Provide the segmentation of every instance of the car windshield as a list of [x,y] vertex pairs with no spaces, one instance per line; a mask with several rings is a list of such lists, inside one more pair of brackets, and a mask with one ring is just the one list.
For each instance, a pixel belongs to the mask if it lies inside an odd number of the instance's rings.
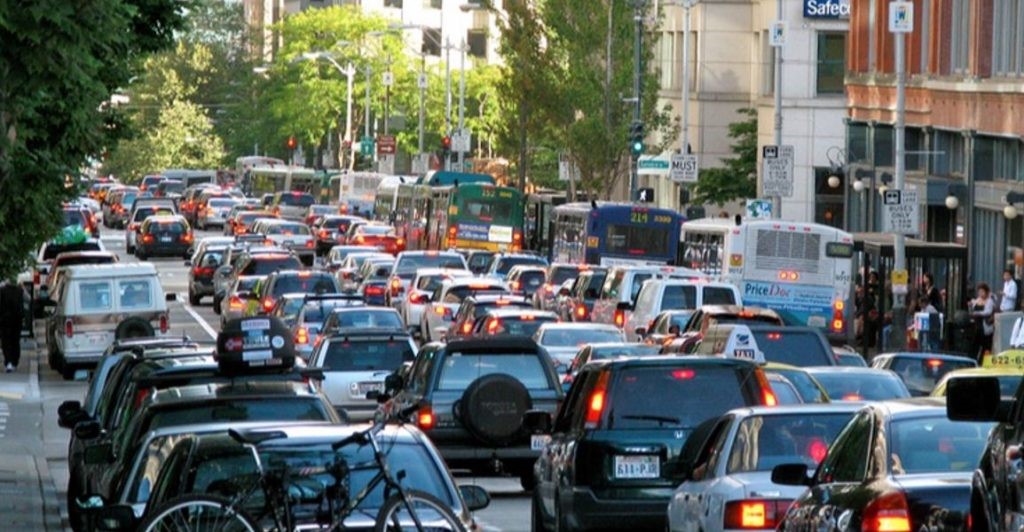
[[947,373],[953,370],[974,367],[973,363],[969,361],[960,361],[934,358],[902,357],[896,356],[892,362],[890,369],[898,374],[913,394],[927,394],[934,388],[936,383]]
[[[261,445],[260,459],[270,471],[307,472],[293,480],[297,489],[305,490],[301,502],[292,507],[294,518],[301,523],[316,522],[317,506],[307,501],[318,501],[328,486],[334,485],[335,481],[324,469],[325,464],[334,463],[339,454],[344,461],[353,466],[373,463],[373,449],[369,446],[348,445],[335,452],[328,446]],[[226,438],[209,439],[194,453],[184,479],[175,479],[176,486],[154,487],[154,492],[195,493],[212,493],[228,497],[235,496],[242,487],[252,486],[256,478],[255,464],[249,450]],[[397,476],[404,487],[418,490],[432,495],[450,507],[456,504],[447,486],[444,472],[422,444],[395,441],[386,435],[387,446],[384,455],[390,470],[403,473]],[[346,488],[354,495],[367,487],[378,471],[374,467],[353,467],[346,478]],[[356,512],[373,516],[384,503],[385,484],[380,482],[357,506]],[[265,510],[266,496],[262,490],[257,490],[253,495],[246,498],[245,505],[253,514],[259,515]],[[430,519],[430,513],[424,512],[419,517]]]
[[280,197],[280,203],[284,205],[291,206],[309,207],[309,206],[314,204],[315,201],[312,195],[305,193],[294,193],[283,193]]
[[222,263],[224,252],[223,250],[212,250],[204,252],[204,253],[197,263],[197,266],[203,268],[216,268]]
[[283,255],[279,256],[270,256],[258,257],[251,261],[241,273],[243,275],[249,275],[264,276],[279,270],[290,269],[298,269],[302,267],[302,263],[294,256]]
[[381,310],[361,309],[356,311],[348,310],[338,313],[337,320],[337,329],[342,330],[373,328],[403,329],[402,323],[400,318],[396,312],[389,310]]
[[816,333],[809,331],[794,331],[783,329],[752,331],[758,348],[763,352],[766,361],[801,367],[822,366],[836,365],[833,353],[827,344],[822,343]]
[[599,347],[593,348],[590,356],[590,360],[599,360],[623,357],[633,357],[657,355],[660,351],[660,347],[655,345],[636,344],[630,345]]
[[324,358],[323,367],[325,371],[343,371],[347,372],[358,371],[392,371],[398,368],[404,362],[413,360],[415,353],[407,340],[401,336],[394,339],[338,341],[332,341]]
[[527,389],[550,389],[552,385],[542,365],[539,357],[535,354],[483,354],[454,352],[445,357],[442,365],[438,389],[443,390],[465,390],[474,381],[483,376],[494,374],[503,374],[511,376],[522,383]]
[[307,235],[311,234],[307,225],[295,223],[281,223],[279,224],[272,224],[267,227],[267,235]]
[[494,272],[503,275],[504,275],[515,266],[520,265],[546,265],[546,261],[540,257],[522,256],[524,257],[504,257],[500,258]]
[[327,274],[311,274],[305,275],[301,273],[296,275],[283,275],[279,276],[273,287],[273,295],[276,297],[288,293],[327,294],[332,294],[338,292],[337,286],[333,277]]
[[777,465],[792,463],[803,463],[813,470],[825,457],[828,447],[853,416],[851,411],[808,415],[791,414],[787,415],[749,416],[739,424],[727,464],[727,474],[761,471],[770,471]]
[[[742,373],[735,368],[701,365],[693,367],[679,366],[628,367],[620,371],[614,386],[609,406],[608,429],[638,429],[655,427],[693,429],[706,420],[732,409],[747,405],[742,386]],[[672,409],[666,409],[664,405],[672,405]]]
[[560,347],[581,346],[586,344],[595,343],[620,342],[624,341],[623,334],[619,330],[590,329],[576,328],[570,329],[554,328],[544,332],[539,343],[545,346],[556,347]]
[[465,264],[463,259],[460,255],[454,254],[429,254],[403,255],[396,264],[395,272],[400,275],[406,274],[410,275],[414,275],[417,270],[423,268],[438,268],[465,269]]
[[65,252],[86,251],[99,251],[100,247],[99,243],[95,241],[87,241],[87,242],[72,244],[48,244],[44,250],[42,260],[49,261],[53,259],[58,255]]
[[185,188],[183,183],[179,181],[166,181],[162,183],[158,188],[166,193],[175,193],[179,194],[183,192]]
[[251,291],[262,278],[261,276],[255,275],[253,276],[247,276],[239,278],[236,284],[236,291]]
[[336,229],[343,232],[347,230],[351,222],[347,219],[341,218],[337,218],[333,219],[329,218],[324,220],[321,224],[321,228],[332,229]]
[[889,434],[890,440],[889,453],[891,470],[894,475],[932,473],[967,472],[974,470],[985,448],[988,434],[993,424],[986,422],[964,422],[950,421],[944,413],[940,416],[922,418],[894,419],[890,424]]
[[831,400],[836,401],[875,401],[911,397],[905,385],[894,375],[883,373],[856,373],[820,371],[812,375],[825,389]]

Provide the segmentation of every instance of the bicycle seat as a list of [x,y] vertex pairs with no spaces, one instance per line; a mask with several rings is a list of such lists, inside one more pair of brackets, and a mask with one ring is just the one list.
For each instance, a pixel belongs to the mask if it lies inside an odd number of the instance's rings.
[[249,431],[241,432],[235,429],[229,429],[228,433],[230,437],[241,444],[258,446],[262,442],[274,439],[286,438],[287,434],[282,431]]

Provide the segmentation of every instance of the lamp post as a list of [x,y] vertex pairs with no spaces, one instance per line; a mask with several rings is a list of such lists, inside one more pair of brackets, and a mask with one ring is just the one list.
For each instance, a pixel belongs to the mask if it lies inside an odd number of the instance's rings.
[[[346,103],[346,122],[344,136],[344,141],[351,146],[352,138],[352,124],[353,86],[355,70],[351,62],[347,62],[346,68],[341,66],[331,53],[324,51],[317,51],[302,54],[292,61],[294,63],[302,61],[306,61],[323,59],[333,66],[339,73],[347,78]],[[338,41],[337,46],[347,46],[352,44],[346,41]]]
[[1005,197],[1006,205],[1003,210],[1004,217],[1010,220],[1015,219],[1020,213],[1014,204],[1019,203],[1024,203],[1024,193],[1014,192],[1009,192]]

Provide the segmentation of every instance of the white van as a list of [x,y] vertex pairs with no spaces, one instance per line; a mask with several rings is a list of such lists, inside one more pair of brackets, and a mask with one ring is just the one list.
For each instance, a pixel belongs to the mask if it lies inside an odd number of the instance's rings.
[[636,303],[631,314],[625,324],[625,332],[629,341],[641,341],[643,336],[636,331],[643,329],[645,333],[650,323],[657,315],[666,310],[693,310],[705,305],[743,305],[741,295],[736,287],[729,283],[700,280],[663,278],[664,279],[651,279],[644,282],[636,299]]
[[52,309],[47,320],[48,361],[51,367],[69,380],[77,369],[95,364],[109,345],[116,339],[165,335],[169,328],[169,318],[165,295],[154,265],[149,263],[116,263],[95,265],[78,265],[67,267],[65,276],[53,295],[45,304]]

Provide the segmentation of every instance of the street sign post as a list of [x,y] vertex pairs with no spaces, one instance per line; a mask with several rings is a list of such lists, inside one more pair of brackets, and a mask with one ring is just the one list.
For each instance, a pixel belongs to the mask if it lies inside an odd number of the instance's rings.
[[464,129],[456,129],[451,136],[452,146],[452,151],[456,153],[467,153],[471,151],[471,133],[469,129],[462,128]]
[[427,87],[427,75],[424,73],[420,73],[418,76],[417,80],[417,84],[418,88],[422,89],[426,89]]
[[388,71],[383,73],[382,78],[382,84],[387,87],[392,86],[394,82],[394,76],[392,72]]
[[378,164],[378,172],[382,174],[390,175],[394,174],[394,168],[395,156],[392,154],[384,154],[379,157]]
[[562,152],[559,156],[558,167],[559,171],[558,176],[560,181],[570,181],[579,180],[579,169],[575,162],[567,155]]
[[746,217],[750,219],[772,219],[772,204],[771,200],[759,199],[746,200]]
[[883,223],[882,232],[910,236],[914,236],[919,233],[920,223],[920,209],[916,190],[901,190],[889,189],[883,195]]
[[420,153],[412,158],[412,167],[411,169],[413,174],[421,175],[425,175],[429,169],[429,161],[430,153]]
[[909,33],[913,32],[914,22],[913,3],[909,1],[894,1],[889,3],[889,31],[892,33]]
[[364,136],[361,140],[360,145],[360,151],[361,155],[366,156],[372,156],[374,149],[374,142],[373,138],[368,136]]
[[377,138],[377,155],[395,155],[397,147],[396,142],[396,137],[392,135],[383,135]]
[[672,154],[671,161],[670,176],[673,181],[679,183],[697,183],[698,179],[699,171],[698,159],[696,155],[688,154]]
[[793,196],[794,177],[793,170],[794,149],[792,145],[764,145],[762,151],[763,168],[762,175],[762,196],[788,198]]
[[769,43],[771,47],[782,47],[785,43],[785,21],[777,20],[771,23],[769,35]]

